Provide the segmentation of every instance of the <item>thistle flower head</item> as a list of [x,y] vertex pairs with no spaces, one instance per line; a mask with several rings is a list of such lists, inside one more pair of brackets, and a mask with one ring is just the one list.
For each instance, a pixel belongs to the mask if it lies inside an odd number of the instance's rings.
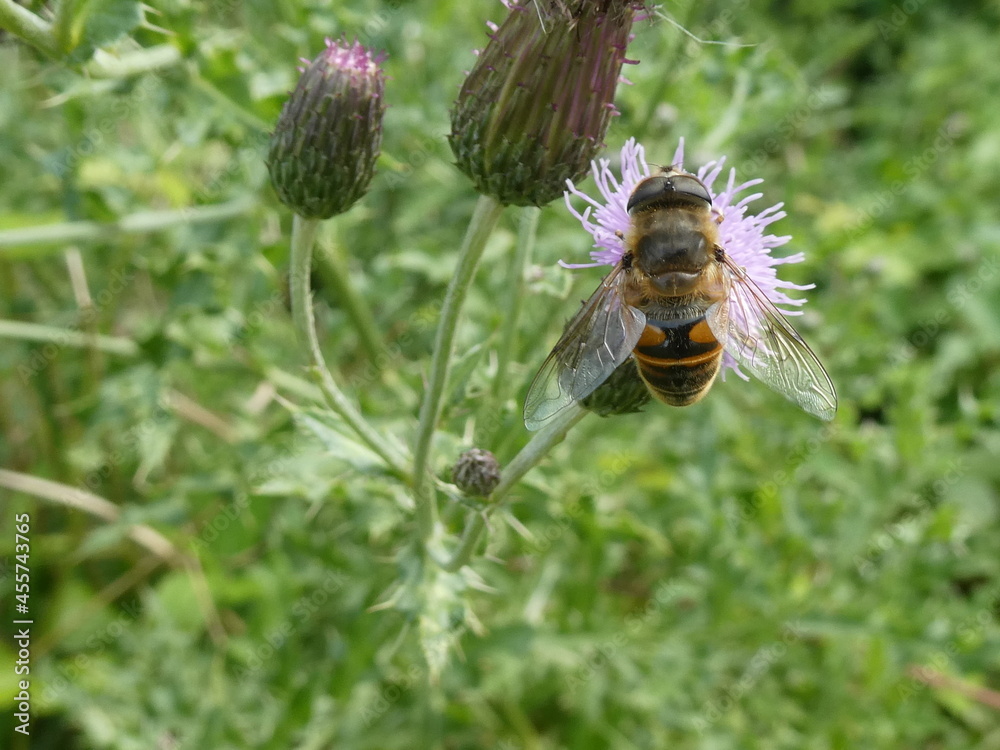
[[617,115],[613,102],[634,20],[641,5],[631,0],[536,0],[532,2],[505,2],[510,12],[500,27],[493,26],[490,40],[464,82],[452,112],[452,130],[449,139],[459,168],[471,179],[479,192],[492,196],[506,205],[544,205],[559,196],[566,180],[581,176],[600,147],[612,116]]
[[349,209],[368,189],[380,150],[384,109],[384,75],[380,67],[383,56],[373,54],[359,43],[326,39],[325,49],[311,62],[307,61],[296,88],[284,105],[270,142],[267,164],[273,185],[283,203],[305,218],[325,219]]
[[[771,256],[771,250],[787,243],[792,237],[772,235],[766,231],[770,225],[786,216],[781,202],[754,214],[748,205],[764,196],[759,192],[741,195],[764,181],[758,178],[737,184],[735,169],[730,169],[726,181],[716,184],[723,172],[726,159],[722,157],[701,167],[695,174],[708,188],[714,211],[720,216],[719,243],[736,264],[744,268],[748,277],[762,290],[771,302],[780,306],[801,306],[806,300],[790,298],[783,290],[810,290],[814,285],[797,285],[777,278],[777,266],[804,260],[802,252],[782,257]],[[621,150],[620,177],[616,177],[607,158],[592,163],[592,172],[601,199],[589,196],[568,180],[565,198],[567,207],[594,239],[594,248],[591,252],[591,264],[561,264],[569,269],[617,264],[626,250],[619,233],[625,234],[629,227],[627,202],[637,183],[651,174],[643,147],[631,138]],[[682,138],[671,163],[682,168],[684,156],[684,143]],[[723,358],[723,365],[732,369],[745,378],[732,357],[727,352]],[[573,204],[574,197],[589,204],[580,212]],[[789,315],[801,314],[796,310],[782,310]]]
[[651,393],[640,376],[634,361],[630,357],[615,369],[609,377],[589,395],[581,401],[581,405],[588,410],[604,417],[640,412],[651,399]]

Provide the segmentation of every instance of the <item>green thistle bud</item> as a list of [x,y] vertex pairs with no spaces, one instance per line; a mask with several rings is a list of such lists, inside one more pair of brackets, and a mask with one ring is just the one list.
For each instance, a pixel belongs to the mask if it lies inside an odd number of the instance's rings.
[[472,180],[477,190],[507,205],[543,205],[562,195],[568,179],[578,179],[589,167],[591,161],[600,149],[612,116],[617,115],[613,101],[637,9],[642,6],[629,0],[537,0],[527,4],[507,3],[511,11],[502,25],[496,29],[463,85],[452,111],[452,130],[449,140],[459,168]]
[[375,162],[380,152],[384,104],[384,75],[379,66],[384,57],[372,54],[356,41],[352,44],[326,39],[327,47],[303,71],[296,88],[284,105],[271,138],[267,163],[272,182],[282,202],[305,219],[325,219],[348,210],[366,191],[374,173]]
[[592,393],[580,402],[582,406],[602,417],[639,412],[652,399],[649,390],[643,382],[633,359],[630,357],[618,367],[607,380]]
[[452,470],[453,482],[465,495],[487,497],[500,482],[501,474],[499,463],[491,452],[480,449],[470,449],[459,456]]

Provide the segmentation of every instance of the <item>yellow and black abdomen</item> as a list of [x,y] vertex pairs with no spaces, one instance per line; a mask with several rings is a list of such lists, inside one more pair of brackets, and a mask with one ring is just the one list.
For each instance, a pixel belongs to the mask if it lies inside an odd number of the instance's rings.
[[695,403],[706,393],[719,371],[723,349],[712,333],[703,315],[698,317],[665,321],[647,320],[646,327],[633,352],[641,376],[653,395],[669,405],[683,406]]

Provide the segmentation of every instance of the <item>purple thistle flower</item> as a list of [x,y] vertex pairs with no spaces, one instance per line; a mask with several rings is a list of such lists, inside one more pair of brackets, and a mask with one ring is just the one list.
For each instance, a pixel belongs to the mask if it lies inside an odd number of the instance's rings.
[[[736,169],[731,169],[723,188],[715,188],[715,183],[722,173],[726,158],[722,157],[701,167],[695,174],[707,187],[712,199],[713,212],[723,217],[719,227],[719,243],[736,264],[744,268],[747,275],[776,306],[800,306],[807,300],[790,298],[783,290],[809,290],[815,285],[799,285],[778,279],[776,268],[780,265],[800,262],[805,258],[802,252],[780,258],[771,255],[771,250],[787,243],[792,236],[777,236],[765,232],[769,226],[787,215],[781,202],[756,213],[749,212],[749,204],[764,196],[759,192],[739,197],[742,193],[764,181],[756,179],[736,184]],[[638,182],[651,174],[643,147],[632,137],[621,149],[620,179],[613,172],[608,158],[592,162],[592,174],[603,200],[596,199],[579,189],[571,180],[567,180],[568,189],[564,194],[568,209],[594,238],[591,263],[579,264],[559,263],[565,268],[583,268],[617,264],[626,250],[618,233],[626,233],[629,227],[629,216],[626,209],[628,200]],[[728,352],[723,356],[723,368],[733,368],[741,378],[748,379]],[[671,163],[682,169],[685,145],[682,138]],[[588,204],[581,213],[571,202],[575,196]],[[786,315],[799,315],[802,311],[782,309]]]

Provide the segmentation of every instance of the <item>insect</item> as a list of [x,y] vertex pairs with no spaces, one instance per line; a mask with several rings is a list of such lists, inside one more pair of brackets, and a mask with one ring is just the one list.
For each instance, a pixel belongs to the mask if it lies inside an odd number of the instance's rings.
[[524,421],[529,430],[537,430],[572,403],[586,398],[631,356],[650,394],[669,405],[686,406],[704,397],[720,370],[723,352],[727,352],[749,373],[808,412],[827,421],[834,417],[837,401],[834,385],[817,357],[781,313],[718,243],[720,218],[713,214],[710,192],[696,176],[671,166],[639,182],[628,200],[629,230],[620,237],[626,249],[619,261],[572,320],[534,378],[524,404]]

